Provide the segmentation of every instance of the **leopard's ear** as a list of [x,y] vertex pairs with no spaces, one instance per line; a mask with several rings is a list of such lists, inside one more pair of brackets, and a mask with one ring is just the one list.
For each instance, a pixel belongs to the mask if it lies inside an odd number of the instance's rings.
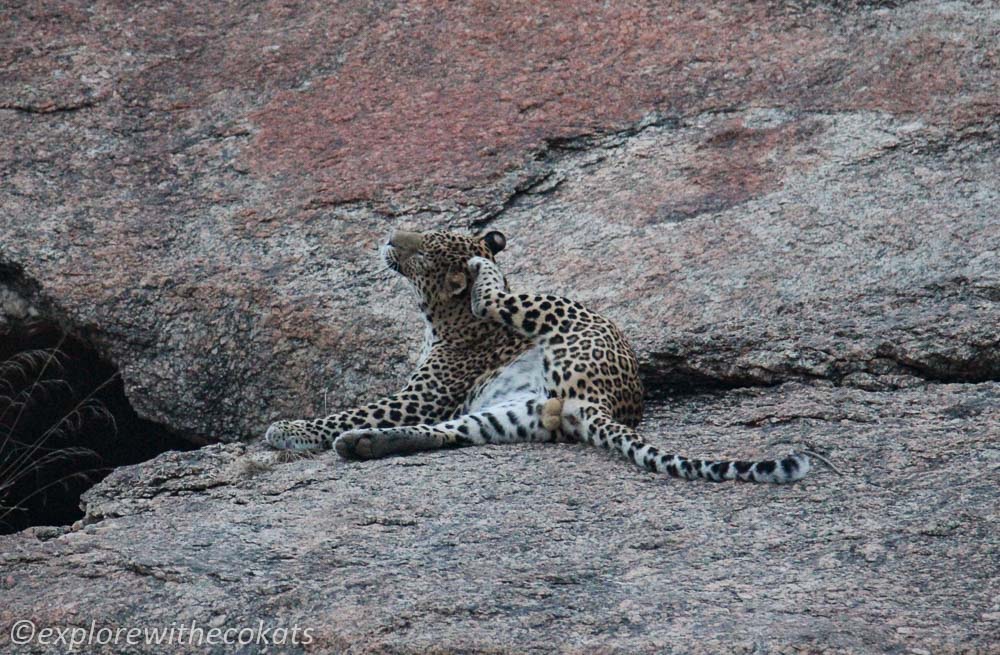
[[493,255],[495,255],[504,250],[506,243],[506,238],[500,231],[491,231],[482,237],[482,240]]
[[445,280],[445,292],[450,296],[457,296],[464,292],[468,285],[468,278],[467,273],[463,270],[455,270],[448,273]]

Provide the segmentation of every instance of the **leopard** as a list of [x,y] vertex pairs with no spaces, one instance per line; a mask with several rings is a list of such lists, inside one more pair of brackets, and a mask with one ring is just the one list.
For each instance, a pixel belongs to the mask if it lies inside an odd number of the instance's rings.
[[423,344],[416,366],[401,390],[376,401],[319,418],[276,421],[267,428],[263,441],[273,449],[300,451],[334,450],[345,460],[366,460],[455,447],[534,442],[565,442],[591,445],[616,453],[645,470],[688,480],[788,483],[802,479],[811,468],[806,454],[793,452],[783,458],[751,461],[694,458],[666,452],[642,439],[636,430],[642,417],[644,392],[637,355],[621,329],[611,320],[573,300],[550,294],[513,292],[495,257],[507,246],[507,238],[496,229],[480,235],[452,232],[395,230],[379,249],[385,266],[408,281],[416,295],[424,326]]

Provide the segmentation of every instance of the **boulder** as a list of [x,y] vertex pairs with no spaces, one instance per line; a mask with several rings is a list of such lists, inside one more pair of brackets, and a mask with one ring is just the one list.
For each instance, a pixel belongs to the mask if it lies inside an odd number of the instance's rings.
[[[50,652],[10,642],[10,626],[20,620],[33,620],[36,630],[78,628],[96,635],[78,653],[234,652],[237,646],[207,642],[211,627],[250,642],[243,652],[446,653],[747,653],[994,653],[1000,616],[996,594],[1000,416],[1000,383],[976,384],[931,384],[890,393],[796,383],[677,398],[658,405],[639,429],[658,445],[693,454],[758,456],[805,443],[830,455],[842,477],[820,465],[804,481],[788,486],[683,482],[644,472],[600,450],[569,444],[491,446],[361,463],[342,461],[330,454],[283,463],[257,445],[220,444],[119,469],[85,496],[87,515],[77,529],[35,528],[4,539],[0,560],[0,647],[5,652]],[[102,645],[96,636],[103,629],[171,629],[198,629],[168,650],[161,644]],[[266,651],[261,632],[285,642]],[[292,646],[294,628],[311,639]]]
[[988,6],[959,2],[853,3],[664,3],[457,5],[304,2],[294,5],[176,3],[135,7],[79,2],[23,2],[0,10],[0,47],[8,64],[0,75],[0,282],[28,306],[84,336],[121,369],[127,392],[138,413],[203,443],[256,437],[272,419],[316,414],[391,390],[414,362],[420,335],[408,294],[380,269],[373,250],[392,227],[505,230],[513,247],[502,261],[516,286],[576,295],[622,323],[638,344],[652,386],[737,385],[820,378],[874,386],[914,379],[983,381],[997,376],[998,289],[996,15]]
[[[35,320],[64,327],[120,370],[128,400],[141,417],[203,448],[117,469],[83,497],[85,517],[73,526],[37,527],[0,539],[0,651],[65,653],[67,644],[15,643],[14,623],[31,619],[37,629],[255,629],[243,652],[990,653],[1000,641],[998,494],[1000,479],[1000,97],[996,92],[1000,16],[989,3],[954,1],[501,3],[347,2],[110,3],[28,0],[0,6],[0,335]],[[636,344],[650,401],[641,432],[660,448],[694,456],[757,457],[808,447],[832,462],[789,487],[678,482],[637,470],[609,454],[566,444],[464,449],[363,463],[344,463],[330,453],[287,461],[256,442],[269,421],[335,411],[394,389],[416,360],[423,328],[405,283],[381,268],[375,252],[391,228],[502,231],[510,244],[498,259],[515,289],[568,294],[617,321]],[[81,652],[163,652],[163,646],[90,639]],[[234,645],[175,643],[175,652],[235,652]]]

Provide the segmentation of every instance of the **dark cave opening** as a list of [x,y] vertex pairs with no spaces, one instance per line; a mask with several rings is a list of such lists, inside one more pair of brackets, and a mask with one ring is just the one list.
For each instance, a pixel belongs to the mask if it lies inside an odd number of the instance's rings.
[[0,534],[9,534],[35,525],[69,525],[83,516],[79,496],[119,466],[141,462],[170,450],[193,450],[196,446],[169,432],[164,426],[140,418],[129,403],[118,370],[82,339],[67,334],[58,326],[49,322],[33,322],[0,332]]

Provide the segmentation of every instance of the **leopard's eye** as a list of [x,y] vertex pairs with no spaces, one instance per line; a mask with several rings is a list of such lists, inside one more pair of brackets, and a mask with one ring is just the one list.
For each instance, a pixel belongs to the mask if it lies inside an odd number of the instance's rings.
[[506,245],[506,238],[500,231],[491,231],[485,235],[482,239],[485,244],[491,253],[495,255],[503,250]]

